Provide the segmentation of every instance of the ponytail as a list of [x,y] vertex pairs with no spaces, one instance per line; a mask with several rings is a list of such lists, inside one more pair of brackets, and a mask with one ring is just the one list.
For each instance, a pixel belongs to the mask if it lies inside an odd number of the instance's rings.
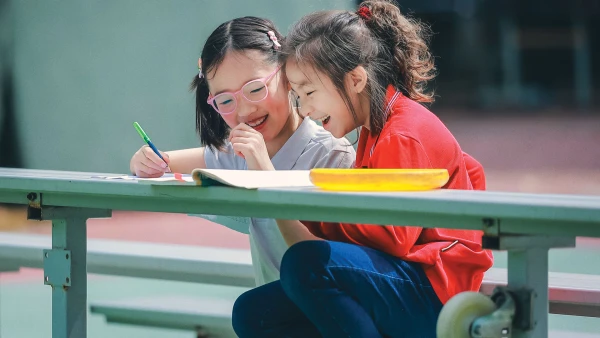
[[433,102],[433,92],[426,92],[426,83],[435,77],[433,59],[428,49],[427,42],[429,35],[429,29],[415,20],[403,16],[398,7],[388,0],[370,0],[362,3],[356,12],[342,11],[320,11],[305,16],[292,26],[284,42],[283,54],[299,63],[311,65],[330,78],[356,121],[357,119],[356,109],[352,103],[344,85],[344,79],[346,74],[359,66],[365,67],[368,77],[365,90],[370,99],[370,131],[372,135],[379,134],[387,118],[385,107],[387,88],[390,84],[405,96],[418,102]]
[[435,77],[435,67],[432,56],[427,45],[431,34],[429,27],[414,19],[404,16],[396,5],[386,0],[363,1],[357,12],[366,25],[383,46],[390,48],[394,63],[398,70],[398,75],[394,82],[395,86],[403,91],[406,96],[418,102],[434,102],[433,93],[426,93],[426,83]]

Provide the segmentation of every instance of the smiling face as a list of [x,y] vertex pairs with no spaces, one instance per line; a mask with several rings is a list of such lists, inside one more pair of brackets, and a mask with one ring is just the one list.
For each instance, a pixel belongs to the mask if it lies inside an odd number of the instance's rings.
[[[235,96],[236,102],[235,110],[227,114],[220,115],[231,129],[241,123],[245,123],[261,133],[266,143],[272,142],[282,138],[286,140],[294,131],[289,102],[287,86],[281,71],[277,72],[278,64],[266,61],[264,56],[261,52],[253,50],[246,50],[239,52],[231,51],[226,54],[223,60],[218,66],[210,70],[206,76],[212,98],[224,92],[236,93],[247,83],[254,80],[264,78],[276,72],[266,83],[266,88],[258,88],[255,82],[247,87],[251,90],[246,94],[252,98],[250,93],[259,90],[268,90],[268,94],[264,100],[253,102],[247,100],[241,91]],[[231,102],[220,100],[217,104],[228,104]]]
[[[334,137],[339,138],[343,137],[357,127],[366,124],[367,120],[361,107],[361,100],[358,91],[345,90],[351,103],[356,109],[356,119],[353,115],[341,94],[328,76],[308,65],[300,64],[296,62],[293,58],[289,58],[286,63],[285,68],[286,76],[291,86],[293,93],[299,98],[300,108],[300,112],[303,116],[307,116],[314,120],[321,121],[325,129],[332,133]],[[348,82],[346,88],[352,87],[352,80],[349,74],[343,82]]]

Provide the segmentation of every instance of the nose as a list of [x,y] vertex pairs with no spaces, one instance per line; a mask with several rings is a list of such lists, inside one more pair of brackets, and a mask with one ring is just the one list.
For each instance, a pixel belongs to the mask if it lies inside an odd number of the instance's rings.
[[304,117],[309,117],[314,113],[314,109],[309,105],[305,104],[298,108],[301,116]]
[[255,112],[257,109],[257,105],[251,102],[250,102],[240,95],[237,99],[237,107],[236,109],[237,115],[243,117],[248,116]]

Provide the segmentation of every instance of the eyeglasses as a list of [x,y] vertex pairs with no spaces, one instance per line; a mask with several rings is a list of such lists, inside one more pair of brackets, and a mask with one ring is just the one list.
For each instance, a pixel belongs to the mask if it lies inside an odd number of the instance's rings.
[[281,65],[272,73],[266,77],[250,81],[243,85],[241,89],[236,92],[225,92],[212,97],[212,95],[208,98],[207,103],[211,105],[217,112],[223,115],[226,115],[234,112],[237,107],[237,95],[241,92],[244,98],[249,101],[255,103],[262,101],[268,96],[268,88],[266,84],[281,68]]

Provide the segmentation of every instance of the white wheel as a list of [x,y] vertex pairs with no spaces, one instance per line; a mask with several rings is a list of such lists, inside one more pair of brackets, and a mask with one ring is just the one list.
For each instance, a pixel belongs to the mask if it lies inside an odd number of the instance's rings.
[[462,292],[451,298],[443,307],[438,318],[436,329],[438,338],[471,338],[470,331],[470,326],[476,318],[492,313],[496,308],[495,304],[489,297],[477,292]]

